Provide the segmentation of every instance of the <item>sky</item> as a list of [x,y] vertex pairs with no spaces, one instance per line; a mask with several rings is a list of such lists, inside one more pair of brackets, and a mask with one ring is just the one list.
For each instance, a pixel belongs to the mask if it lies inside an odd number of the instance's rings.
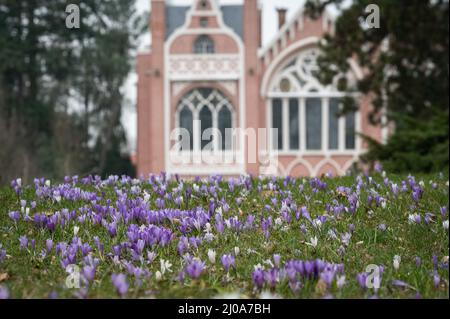
[[[281,7],[288,9],[287,14],[287,21],[289,21],[295,13],[303,4],[305,0],[260,0],[260,4],[262,5],[263,19],[262,33],[263,37],[263,46],[270,42],[275,35],[278,29],[278,22],[276,8]],[[136,104],[137,90],[136,92],[137,76],[134,70],[129,76],[125,86],[125,94],[128,102],[123,112],[122,121],[127,133],[128,147],[132,153],[136,150],[137,127]],[[138,52],[147,51],[150,44],[150,33],[146,33],[140,38]],[[137,10],[140,12],[150,11],[150,0],[137,0]],[[192,0],[169,0],[169,3],[175,5],[188,5],[192,3]],[[219,0],[219,4],[242,4],[244,0]]]

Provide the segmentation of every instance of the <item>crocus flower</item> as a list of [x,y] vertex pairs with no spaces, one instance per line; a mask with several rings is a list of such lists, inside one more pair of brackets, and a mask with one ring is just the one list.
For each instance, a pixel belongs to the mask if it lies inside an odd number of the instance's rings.
[[433,280],[435,288],[438,288],[440,284],[441,279],[440,278],[439,274],[435,271],[433,275]]
[[210,249],[208,251],[208,258],[211,264],[215,264],[216,254],[216,252],[214,250]]
[[415,259],[416,266],[419,267],[421,266],[422,262],[421,258],[418,256],[416,256]]
[[108,231],[111,237],[113,237],[117,236],[117,225],[114,223],[112,223],[108,225]]
[[448,214],[448,208],[445,206],[444,206],[440,208],[440,211],[443,218],[447,216],[446,215]]
[[8,214],[10,218],[16,222],[18,222],[20,218],[20,213],[17,211],[13,211]]
[[2,263],[6,258],[6,252],[7,254],[6,250],[2,249],[0,249],[0,263]]
[[129,284],[128,284],[126,275],[122,274],[112,274],[112,281],[115,288],[117,292],[121,297],[125,296],[128,291],[129,287]]
[[311,238],[310,237],[310,242],[305,242],[305,244],[306,244],[313,247],[314,248],[316,248],[318,244],[318,240],[316,236]]
[[393,261],[393,265],[395,270],[398,270],[400,266],[401,258],[399,255],[395,255]]
[[273,268],[264,273],[265,277],[265,281],[269,284],[271,288],[275,288],[277,284],[279,281],[279,272],[277,269]]
[[28,245],[28,238],[25,236],[20,236],[19,240],[20,242],[20,248],[23,249],[27,249]]
[[340,289],[344,286],[346,282],[346,278],[345,275],[341,275],[343,276],[337,276],[336,280],[336,284],[339,289]]
[[9,291],[7,288],[7,287],[0,285],[0,300],[7,299],[9,299],[10,296]]
[[153,263],[153,262],[156,257],[156,253],[154,252],[148,252],[147,255],[147,263],[149,264]]
[[231,267],[235,268],[235,258],[233,255],[229,254],[230,255],[224,255],[221,257],[221,261],[223,266],[227,272],[228,272]]
[[362,289],[366,289],[367,287],[367,273],[363,272],[365,273],[361,273],[357,274],[357,279],[358,283]]
[[173,271],[171,269],[172,264],[170,262],[163,259],[160,260],[161,269],[161,273],[164,275],[166,271],[169,272]]
[[92,266],[84,266],[82,272],[83,276],[88,282],[92,283],[95,277],[96,269],[96,268]]
[[390,283],[392,283],[392,285],[397,287],[404,288],[412,288],[412,286],[405,282],[401,280],[394,280]]
[[47,253],[50,253],[52,250],[54,244],[52,239],[47,239],[46,241],[46,245]]
[[264,272],[261,268],[257,268],[252,274],[252,278],[255,285],[258,289],[261,289],[263,287],[265,280]]
[[275,254],[273,256],[274,264],[278,269],[280,266],[281,256],[279,254]]
[[155,280],[158,282],[162,280],[162,274],[159,270],[155,272]]
[[186,271],[189,276],[194,279],[198,279],[201,275],[205,268],[205,263],[198,260],[193,260],[191,263],[186,266]]

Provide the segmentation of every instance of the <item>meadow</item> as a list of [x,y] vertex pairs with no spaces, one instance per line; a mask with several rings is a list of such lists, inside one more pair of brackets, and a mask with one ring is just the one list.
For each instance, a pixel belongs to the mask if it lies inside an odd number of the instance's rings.
[[41,178],[26,186],[20,179],[13,180],[10,186],[0,189],[0,298],[449,298],[449,245],[448,228],[449,184],[447,175],[407,176],[390,175],[380,169],[369,174],[356,174],[343,177],[324,176],[320,178],[271,178],[244,176],[233,178],[218,176],[188,180],[162,174],[135,179],[125,176],[112,176],[102,180],[99,176],[67,177],[61,183]]

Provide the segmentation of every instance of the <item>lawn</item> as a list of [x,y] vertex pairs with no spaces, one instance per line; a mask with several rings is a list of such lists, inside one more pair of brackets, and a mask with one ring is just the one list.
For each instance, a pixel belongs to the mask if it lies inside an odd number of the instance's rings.
[[371,176],[362,174],[343,177],[312,179],[242,177],[229,179],[220,176],[184,181],[174,176],[157,175],[141,180],[115,176],[102,181],[99,177],[66,177],[63,183],[40,179],[28,186],[17,180],[0,190],[0,298],[212,298],[217,297],[266,298],[449,298],[448,176],[436,175],[415,177],[390,175],[383,172],[372,172]]

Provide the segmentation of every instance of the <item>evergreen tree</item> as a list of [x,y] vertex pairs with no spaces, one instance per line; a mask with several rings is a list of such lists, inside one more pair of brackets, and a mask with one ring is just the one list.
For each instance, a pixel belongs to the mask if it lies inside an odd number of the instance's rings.
[[[12,178],[20,176],[28,180],[36,176],[61,177],[66,174],[78,174],[95,173],[105,175],[113,173],[120,174],[115,168],[130,164],[129,158],[124,155],[125,135],[120,120],[122,110],[126,103],[122,87],[132,67],[131,54],[135,46],[137,37],[145,27],[145,19],[135,13],[135,0],[111,0],[107,1],[75,0],[70,2],[80,7],[80,28],[67,29],[66,24],[68,2],[61,0],[0,0],[0,127],[2,134],[0,142],[10,146],[0,148],[0,183],[8,182]],[[122,160],[124,164],[110,165],[109,161]]]
[[[328,84],[336,77],[340,77],[349,70],[349,59],[354,58],[365,70],[364,76],[353,88],[348,85],[343,77],[339,87],[344,91],[357,90],[372,97],[374,108],[370,115],[371,123],[380,123],[384,110],[389,121],[395,123],[395,132],[389,139],[386,145],[381,145],[366,137],[371,147],[365,158],[371,161],[380,160],[393,170],[398,172],[417,171],[448,170],[448,161],[449,64],[448,59],[449,21],[448,0],[382,0],[374,2],[380,9],[380,28],[370,28],[365,21],[372,11],[365,9],[375,1],[365,0],[353,0],[346,7],[344,0],[308,0],[306,9],[313,18],[318,16],[327,6],[334,5],[341,11],[336,21],[334,34],[327,35],[321,45],[323,56],[319,59],[320,71],[319,77],[322,82]],[[347,98],[346,109],[354,107]]]

